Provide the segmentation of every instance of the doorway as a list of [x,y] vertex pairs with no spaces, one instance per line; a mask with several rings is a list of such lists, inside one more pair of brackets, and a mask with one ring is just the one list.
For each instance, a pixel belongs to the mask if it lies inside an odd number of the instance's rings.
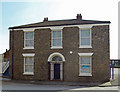
[[54,79],[56,80],[60,80],[60,64],[54,64]]

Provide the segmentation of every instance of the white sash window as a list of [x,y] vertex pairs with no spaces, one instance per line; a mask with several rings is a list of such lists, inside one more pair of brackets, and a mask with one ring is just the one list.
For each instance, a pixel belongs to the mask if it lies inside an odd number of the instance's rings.
[[24,32],[24,48],[33,48],[34,46],[34,32]]
[[62,48],[62,30],[52,30],[52,35],[51,44],[51,48]]
[[79,76],[92,76],[92,54],[94,53],[78,53],[79,55]]
[[92,47],[91,44],[91,29],[89,28],[81,28],[80,31],[80,48],[91,48]]
[[24,58],[24,73],[22,74],[28,74],[33,75],[34,73],[34,54],[23,54]]

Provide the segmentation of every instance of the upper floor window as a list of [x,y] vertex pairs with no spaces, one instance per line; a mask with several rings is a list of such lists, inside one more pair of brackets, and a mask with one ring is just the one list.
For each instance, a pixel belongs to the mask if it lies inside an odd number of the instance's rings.
[[89,28],[87,29],[80,29],[80,48],[91,48],[91,29]]
[[54,31],[53,29],[52,34],[51,46],[53,46],[50,48],[62,48],[62,30],[56,30],[58,31],[54,30],[56,31]]
[[28,47],[34,47],[34,32],[24,32],[24,45],[25,49],[26,47],[30,48]]

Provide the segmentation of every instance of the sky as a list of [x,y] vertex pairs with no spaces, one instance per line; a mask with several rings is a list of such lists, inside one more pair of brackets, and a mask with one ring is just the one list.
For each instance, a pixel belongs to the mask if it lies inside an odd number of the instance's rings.
[[113,59],[118,59],[118,1],[120,0],[1,0],[0,3],[0,20],[3,20],[1,21],[0,22],[0,54],[4,53],[7,50],[5,49],[9,49],[9,32],[8,28],[14,26],[22,25],[31,23],[42,22],[44,18],[44,17],[48,17],[49,20],[53,20],[70,19],[75,19],[77,14],[82,14],[82,18],[88,20],[96,20],[107,21],[111,21],[110,28],[110,58]]

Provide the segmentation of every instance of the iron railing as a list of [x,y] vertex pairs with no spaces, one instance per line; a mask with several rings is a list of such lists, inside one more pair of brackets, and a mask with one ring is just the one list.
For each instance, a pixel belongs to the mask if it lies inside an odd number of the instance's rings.
[[7,69],[9,66],[9,62],[10,61],[6,62],[4,66],[2,68],[2,73],[4,73]]

